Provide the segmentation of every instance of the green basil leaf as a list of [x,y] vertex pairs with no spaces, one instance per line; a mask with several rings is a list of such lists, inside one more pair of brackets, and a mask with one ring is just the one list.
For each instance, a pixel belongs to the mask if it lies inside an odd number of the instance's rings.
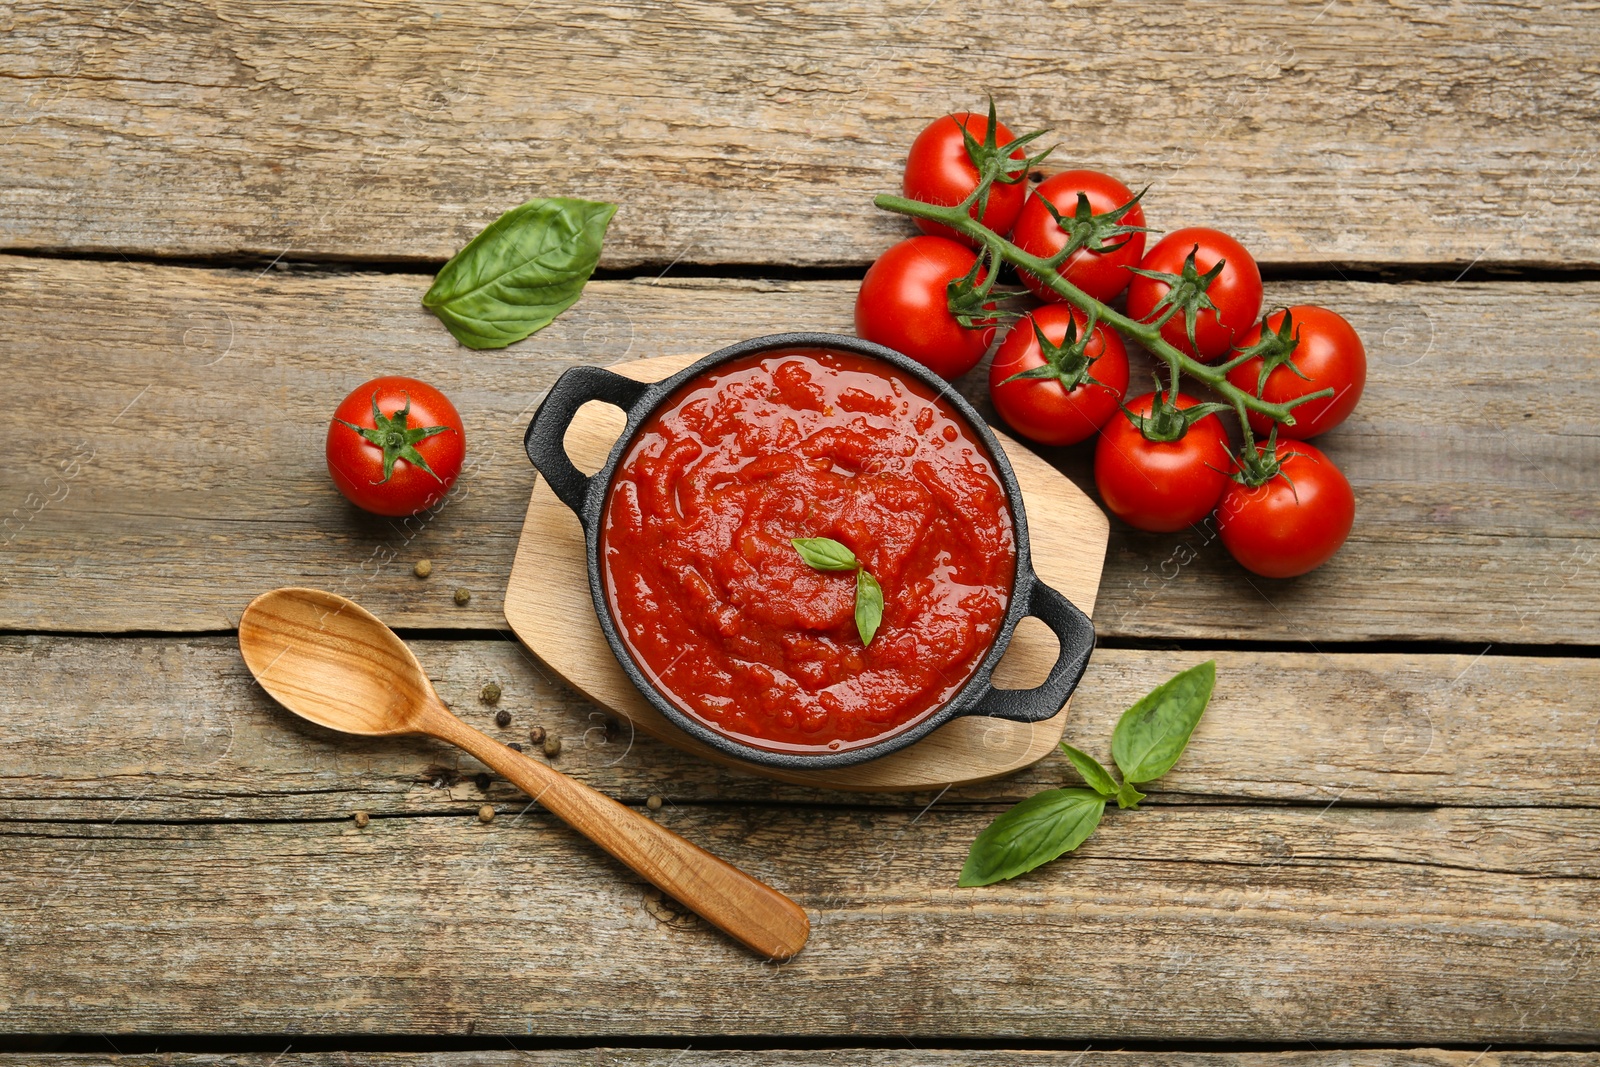
[[830,538],[795,538],[790,541],[806,564],[815,569],[827,571],[848,571],[857,569],[860,565],[851,550],[842,544]]
[[617,205],[569,198],[534,199],[506,213],[466,245],[440,271],[422,301],[441,320],[460,343],[471,349],[502,348],[541,329],[574,303],[597,265],[606,229]]
[[1148,782],[1166,773],[1178,760],[1209,701],[1215,683],[1215,661],[1208,661],[1175,676],[1145,696],[1122,715],[1115,729],[1112,744],[1113,756],[1125,779],[1131,783]]
[[865,568],[857,570],[857,584],[855,604],[855,620],[859,634],[864,646],[869,646],[881,623],[884,607],[882,588],[876,580]]
[[1062,741],[1060,746],[1076,770],[1097,793],[1107,797],[1116,796],[1119,791],[1118,785],[1106,769],[1090,755]]
[[1129,782],[1124,782],[1115,795],[1119,808],[1128,809],[1136,809],[1139,801],[1146,798],[1146,794],[1142,793]]
[[1098,827],[1107,799],[1090,790],[1075,788],[1041,792],[1019,803],[994,820],[974,841],[957,883],[964,887],[986,885],[1023,874],[1078,847]]

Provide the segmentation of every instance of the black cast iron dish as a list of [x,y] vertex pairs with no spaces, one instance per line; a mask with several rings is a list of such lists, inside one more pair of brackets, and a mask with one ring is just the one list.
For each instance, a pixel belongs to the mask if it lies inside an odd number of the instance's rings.
[[[585,531],[587,566],[592,598],[600,626],[625,673],[652,705],[682,730],[725,754],[761,764],[792,769],[828,769],[864,762],[908,746],[957,716],[976,714],[1023,722],[1038,722],[1056,715],[1082,676],[1094,644],[1093,622],[1061,594],[1043,583],[1033,571],[1021,491],[1008,460],[990,430],[962,396],[920,364],[893,350],[853,337],[821,333],[785,333],[745,340],[711,354],[661,382],[648,385],[597,367],[576,367],[561,375],[536,412],[525,434],[525,450],[558,498],[575,512]],[[926,717],[871,744],[837,752],[806,753],[758,748],[709,727],[680,709],[641,672],[618,633],[607,602],[598,550],[603,511],[616,467],[641,424],[686,382],[724,362],[765,353],[794,349],[840,351],[879,360],[930,387],[956,411],[986,448],[1008,500],[1016,542],[1016,570],[1011,599],[999,634],[978,669],[957,694]],[[1032,615],[1044,621],[1060,640],[1060,652],[1046,680],[1031,690],[1002,690],[989,681],[1022,618]],[[578,408],[593,399],[623,408],[628,420],[604,467],[592,477],[581,474],[564,451],[563,437]]]

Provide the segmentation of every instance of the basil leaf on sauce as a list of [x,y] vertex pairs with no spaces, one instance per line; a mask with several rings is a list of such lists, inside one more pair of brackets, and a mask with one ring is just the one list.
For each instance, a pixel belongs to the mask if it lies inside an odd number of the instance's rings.
[[820,538],[795,538],[790,541],[805,563],[814,569],[826,571],[856,571],[860,565],[851,550],[834,539]]
[[864,646],[870,645],[882,621],[884,602],[882,588],[874,577],[863,567],[849,548],[832,538],[792,538],[791,543],[806,564],[816,570],[840,572],[855,571],[857,576],[854,615],[857,629]]
[[1073,788],[1044,791],[1019,803],[1001,815],[976,838],[958,880],[958,886],[968,887],[987,885],[1023,874],[1074,849],[1090,836],[1101,820],[1108,799],[1089,789]]
[[876,580],[865,568],[857,569],[857,583],[854,614],[857,629],[864,646],[869,646],[881,623],[884,607],[882,588]]
[[1113,758],[1128,783],[1144,783],[1162,776],[1177,762],[1208,703],[1215,684],[1215,661],[1207,661],[1177,675],[1142,698],[1122,715],[1114,731],[1112,743]]
[[1090,755],[1062,741],[1060,746],[1075,769],[1096,792],[1107,797],[1117,796],[1120,788],[1108,771]]
[[440,271],[422,301],[464,346],[473,349],[500,349],[541,329],[575,302],[597,265],[606,229],[618,205],[569,198],[534,199],[507,212],[466,245]]

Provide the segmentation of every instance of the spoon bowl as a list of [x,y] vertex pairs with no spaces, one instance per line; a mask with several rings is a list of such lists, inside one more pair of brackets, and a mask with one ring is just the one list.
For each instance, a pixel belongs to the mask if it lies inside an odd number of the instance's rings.
[[311,722],[341,732],[372,736],[424,732],[419,725],[427,708],[442,704],[419,662],[406,644],[380,620],[347,598],[314,589],[284,588],[260,595],[247,607],[239,623],[239,641],[244,660],[263,688],[284,707]]
[[362,735],[426,734],[460,747],[508,779],[550,811],[652,883],[745,946],[769,959],[786,960],[800,951],[809,936],[809,918],[793,900],[637,812],[466,725],[443,704],[413,652],[383,622],[345,597],[315,589],[283,588],[259,596],[245,609],[239,624],[240,649],[245,662],[265,690],[284,707],[307,720],[336,731]]

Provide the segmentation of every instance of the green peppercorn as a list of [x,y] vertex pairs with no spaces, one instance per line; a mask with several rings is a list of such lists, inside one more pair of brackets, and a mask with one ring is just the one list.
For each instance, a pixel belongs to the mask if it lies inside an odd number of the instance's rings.
[[459,606],[464,606],[470,602],[472,595],[470,591],[464,587],[458,587],[454,593],[454,602]]
[[543,744],[543,751],[547,757],[554,757],[558,756],[561,750],[561,742],[559,738],[555,737],[548,737]]
[[416,577],[420,579],[426,579],[431,575],[432,569],[432,562],[427,559],[423,559],[416,562],[413,568],[413,572]]
[[485,684],[480,691],[480,699],[484,704],[494,705],[498,703],[502,695],[501,687],[496,683],[492,681]]

